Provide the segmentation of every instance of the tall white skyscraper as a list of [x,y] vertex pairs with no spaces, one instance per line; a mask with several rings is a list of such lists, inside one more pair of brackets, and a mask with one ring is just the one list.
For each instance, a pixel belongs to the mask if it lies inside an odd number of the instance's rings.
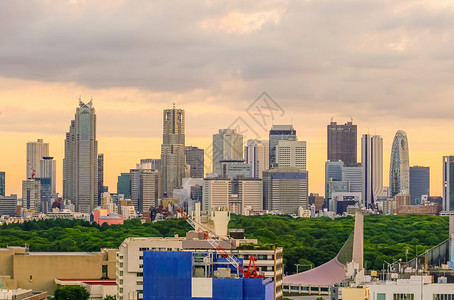
[[395,135],[392,146],[391,156],[390,163],[389,183],[390,195],[394,196],[398,194],[402,194],[409,195],[410,191],[410,180],[409,157],[409,152],[407,136],[405,131],[399,130]]
[[454,211],[454,156],[443,156],[443,202],[442,207],[443,211]]
[[262,178],[262,172],[269,168],[269,142],[264,140],[265,141],[259,140],[249,140],[245,147],[244,156],[246,164],[251,164],[251,176],[255,178]]
[[218,174],[218,175],[222,173],[221,166],[219,162],[223,160],[239,160],[243,159],[243,135],[239,134],[236,129],[219,129],[219,133],[213,135],[213,172]]
[[307,142],[303,141],[279,140],[276,147],[276,162],[278,166],[284,166],[297,168],[302,170],[306,170],[306,143]]
[[33,177],[41,177],[40,170],[40,162],[43,157],[49,157],[49,144],[43,142],[43,139],[38,139],[37,142],[27,142],[27,152],[26,179],[30,179]]
[[362,198],[363,204],[367,207],[373,207],[376,200],[383,192],[383,140],[381,136],[377,135],[364,134],[361,139],[362,147],[362,162],[361,162],[363,170],[362,191]]
[[85,103],[79,100],[79,106],[76,110],[75,119],[71,121],[70,130],[66,133],[65,146],[65,157],[63,161],[63,198],[72,202],[75,206],[76,211],[90,214],[98,200],[98,173],[97,160],[98,150],[96,136],[96,116],[92,101]]
[[165,109],[163,112],[163,142],[161,146],[161,193],[165,193],[169,196],[172,196],[173,190],[181,187],[185,172],[185,114],[183,109],[177,109],[174,107],[171,109]]

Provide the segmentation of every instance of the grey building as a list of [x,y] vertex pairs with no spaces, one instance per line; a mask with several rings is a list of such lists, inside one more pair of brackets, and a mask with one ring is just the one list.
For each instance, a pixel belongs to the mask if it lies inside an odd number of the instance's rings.
[[262,172],[269,168],[269,142],[265,140],[249,140],[244,148],[245,148],[244,153],[244,158],[246,163],[251,165],[251,176],[255,178],[262,178]]
[[151,159],[147,158],[149,159],[140,159],[140,163],[138,167],[138,168],[156,170],[161,171],[161,159]]
[[0,196],[5,196],[5,190],[6,190],[5,186],[5,182],[6,176],[5,172],[0,172]]
[[131,199],[135,208],[137,212],[143,213],[149,211],[151,207],[157,207],[160,193],[160,172],[156,170],[146,169],[131,169],[130,173],[131,185]]
[[11,196],[0,195],[0,216],[4,215],[15,216],[17,208],[17,195],[9,195]]
[[35,179],[28,179],[22,181],[22,207],[27,209],[31,209],[36,211],[40,211],[41,199],[41,188],[40,181]]
[[278,210],[285,214],[298,214],[298,209],[301,205],[304,209],[308,209],[308,172],[306,171],[291,167],[282,167],[282,166],[263,171],[263,186],[264,208],[268,210]]
[[231,179],[240,178],[249,178],[251,177],[252,169],[251,165],[244,162],[244,160],[222,160],[218,162],[220,167],[219,172],[221,173],[216,173],[222,178],[227,178]]
[[27,161],[26,178],[31,179],[35,177],[42,177],[40,173],[40,160],[44,157],[49,156],[49,144],[43,142],[43,139],[39,139],[35,142],[27,142],[26,150],[27,154]]
[[52,158],[54,157],[43,157],[40,162],[40,170],[41,178],[50,178],[51,182],[51,188],[52,196],[55,200],[57,196],[56,189],[56,161]]
[[355,165],[345,166],[342,167],[342,180],[345,181],[349,182],[350,192],[361,192],[362,190],[362,166],[359,164]]
[[443,156],[443,211],[454,211],[454,156]]
[[390,164],[389,183],[389,191],[391,198],[398,194],[410,195],[410,182],[409,159],[409,152],[407,136],[405,131],[400,130],[396,132],[393,142],[391,154]]
[[171,197],[174,189],[181,187],[182,179],[185,174],[185,114],[183,109],[177,109],[174,107],[171,109],[165,109],[163,112],[163,142],[161,146],[161,192],[163,196],[165,194]]
[[221,166],[218,162],[225,160],[243,160],[243,135],[239,134],[236,129],[219,129],[218,133],[213,135],[213,173],[220,175],[221,173]]
[[186,146],[185,149],[186,163],[189,164],[190,168],[190,177],[193,178],[203,178],[204,176],[204,149],[192,146]]
[[338,124],[335,122],[331,122],[327,127],[327,160],[336,161],[341,160],[347,165],[353,165],[357,163],[357,125],[355,125],[351,122],[347,122],[346,124]]
[[276,148],[280,140],[295,141],[297,140],[296,131],[293,127],[293,125],[273,125],[269,133],[269,167],[277,166],[276,157]]
[[97,204],[98,206],[102,206],[102,194],[104,191],[104,155],[101,153],[99,153],[97,158],[98,178],[97,186],[98,190],[98,195]]
[[96,137],[96,116],[92,101],[85,103],[79,100],[79,106],[76,110],[75,118],[71,122],[69,130],[66,134],[65,145],[65,156],[63,162],[63,196],[64,200],[70,200],[75,206],[76,211],[90,214],[97,203],[98,197],[98,170],[97,163],[98,147]]
[[382,195],[383,191],[383,138],[378,135],[363,134],[362,139],[362,161],[361,163],[363,172],[362,183],[362,197],[363,205],[368,208],[374,208],[376,200]]
[[123,194],[125,199],[131,199],[131,174],[129,173],[122,173],[120,174],[122,175],[118,176],[117,185],[117,194]]
[[329,182],[334,181],[342,181],[342,171],[344,164],[342,161],[326,161],[325,164],[325,198],[328,199],[330,198],[329,194],[330,195],[328,186]]
[[424,195],[430,196],[430,168],[421,166],[414,166],[409,168],[410,172],[410,186],[411,204],[414,205],[421,204],[421,196]]

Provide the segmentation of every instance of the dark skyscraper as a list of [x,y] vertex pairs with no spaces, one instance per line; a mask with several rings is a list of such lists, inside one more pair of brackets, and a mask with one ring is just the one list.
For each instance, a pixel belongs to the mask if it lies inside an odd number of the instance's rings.
[[443,211],[454,211],[454,156],[443,156]]
[[131,199],[131,178],[130,173],[122,173],[120,174],[122,175],[118,176],[117,187],[117,194],[123,194],[125,199]]
[[0,172],[0,196],[5,196],[5,172]]
[[430,168],[421,166],[414,166],[410,168],[410,186],[411,204],[413,205],[421,203],[421,196],[424,195],[430,196]]
[[203,178],[204,176],[204,149],[199,149],[201,148],[191,146],[187,146],[186,148],[185,146],[186,163],[190,165],[190,177],[193,178]]
[[270,168],[277,165],[276,160],[276,148],[278,144],[279,140],[297,141],[296,132],[292,125],[273,125],[269,133],[269,164]]
[[103,180],[104,178],[103,177],[104,171],[103,173],[104,167],[104,157],[102,153],[100,153],[97,158],[98,166],[98,204],[96,205],[101,206],[102,206],[102,194],[104,191]]
[[357,162],[357,125],[353,125],[351,121],[343,125],[338,124],[335,122],[331,122],[327,127],[327,160],[336,161],[341,160],[347,165],[355,165]]

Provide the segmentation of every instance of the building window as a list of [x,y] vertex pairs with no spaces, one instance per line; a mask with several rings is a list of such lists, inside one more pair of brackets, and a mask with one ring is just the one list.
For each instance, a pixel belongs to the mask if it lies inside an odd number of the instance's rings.
[[145,248],[141,247],[140,249],[139,247],[139,251],[148,251],[149,249],[150,248]]
[[454,294],[434,294],[433,296],[433,300],[454,300]]
[[107,279],[108,277],[108,265],[102,265],[102,279]]
[[139,273],[137,273],[137,277],[143,277],[143,273],[141,272]]
[[143,260],[143,256],[139,256],[139,260]]
[[414,294],[393,294],[393,300],[414,300]]
[[142,269],[143,268],[143,264],[139,264],[139,268]]
[[384,293],[378,293],[377,296],[377,300],[386,300],[386,294]]

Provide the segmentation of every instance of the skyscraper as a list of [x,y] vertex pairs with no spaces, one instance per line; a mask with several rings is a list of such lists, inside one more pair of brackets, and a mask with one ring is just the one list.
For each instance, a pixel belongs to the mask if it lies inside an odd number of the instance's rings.
[[347,165],[353,165],[357,163],[357,125],[353,125],[352,122],[348,122],[344,125],[338,124],[335,122],[331,121],[329,125],[327,125],[327,159],[332,161],[336,161],[341,160]]
[[262,178],[262,172],[269,168],[269,142],[260,140],[249,140],[245,147],[244,156],[246,164],[251,164],[252,172],[251,176],[255,178]]
[[33,177],[41,177],[40,170],[40,160],[44,157],[49,157],[49,144],[43,142],[43,139],[38,139],[37,142],[27,142],[27,154],[26,177],[27,179],[31,179]]
[[56,197],[56,161],[52,158],[54,157],[43,157],[40,162],[40,174],[41,178],[50,178],[51,180],[51,188],[52,196]]
[[221,174],[221,167],[219,162],[225,160],[243,160],[243,135],[239,134],[236,129],[219,129],[218,133],[213,135],[213,173]]
[[0,196],[5,196],[5,172],[0,172]]
[[22,207],[25,208],[40,211],[41,188],[39,180],[32,179],[22,180]]
[[102,206],[102,194],[104,191],[104,156],[101,152],[97,157],[97,164],[98,179],[97,183],[98,193],[97,204],[98,206]]
[[75,117],[71,122],[69,130],[66,134],[65,145],[65,157],[63,161],[63,198],[72,202],[75,206],[75,211],[86,213],[90,213],[97,203],[98,195],[98,179],[97,156],[98,152],[96,136],[96,116],[92,101],[85,103],[79,100],[79,107],[77,107]]
[[269,133],[269,167],[277,166],[276,159],[276,148],[279,140],[297,141],[296,132],[292,125],[273,125]]
[[150,211],[150,207],[157,207],[158,203],[158,199],[160,194],[160,175],[159,171],[155,170],[147,169],[133,169],[130,171],[131,185],[131,199],[136,210],[141,213]]
[[294,167],[302,170],[306,170],[306,141],[299,141],[279,140],[276,149],[276,162],[278,166],[283,166]]
[[381,136],[377,135],[364,134],[362,137],[362,161],[361,163],[363,168],[362,193],[362,198],[363,204],[367,207],[373,207],[376,200],[383,192],[383,140]]
[[421,204],[421,196],[424,195],[430,196],[430,168],[421,166],[413,166],[409,168],[410,170],[410,186],[411,204],[413,205],[417,204]]
[[443,211],[454,211],[454,156],[443,156]]
[[117,187],[117,194],[123,194],[125,199],[131,199],[131,173],[122,173],[120,174],[122,175],[118,176]]
[[40,162],[40,177],[35,177],[36,180],[40,182],[40,202],[39,211],[46,213],[51,210],[52,204],[52,199],[56,200],[57,195],[56,194],[56,161],[51,157],[43,157]]
[[185,114],[183,109],[176,109],[175,106],[171,109],[165,109],[163,112],[163,142],[161,146],[161,185],[162,183],[161,192],[162,194],[166,193],[168,196],[172,196],[173,190],[180,187],[185,173]]
[[186,146],[185,149],[186,163],[189,164],[190,168],[190,177],[193,178],[203,178],[204,176],[204,149],[199,149],[201,148],[190,146]]
[[393,142],[391,154],[390,165],[389,184],[390,196],[393,197],[398,194],[402,194],[409,195],[410,191],[410,180],[409,159],[409,155],[407,135],[404,131],[400,130],[396,132]]

